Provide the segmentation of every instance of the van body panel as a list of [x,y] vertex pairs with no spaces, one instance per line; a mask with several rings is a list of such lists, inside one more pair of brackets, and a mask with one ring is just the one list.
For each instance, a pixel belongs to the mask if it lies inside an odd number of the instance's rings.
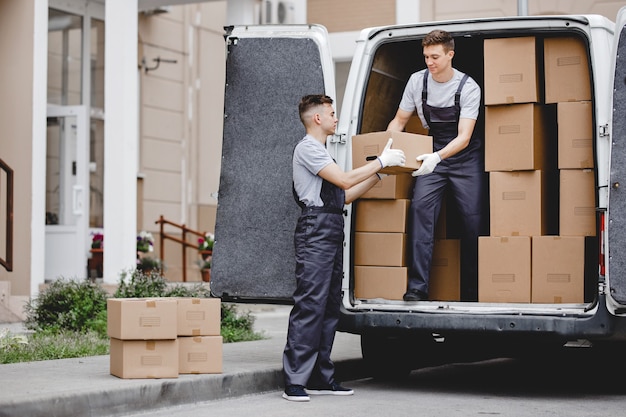
[[[626,41],[626,31],[624,27],[626,20],[626,8],[622,8],[618,14],[615,34],[614,51],[612,58],[612,78],[613,84],[611,125],[610,134],[611,140],[610,177],[608,217],[608,239],[606,243],[608,257],[607,266],[607,277],[608,295],[614,303],[622,306],[621,312],[626,312],[623,308],[626,303],[626,241],[624,234],[626,227],[626,198],[624,186],[626,182]],[[621,311],[618,306],[617,311]]]
[[213,253],[211,292],[225,299],[265,299],[289,302],[295,288],[294,275],[295,269],[293,235],[300,209],[293,198],[291,161],[293,149],[305,132],[298,115],[298,102],[304,94],[323,93],[334,97],[334,75],[326,29],[320,26],[232,27],[226,37],[227,49],[223,148],[215,234],[216,241]]

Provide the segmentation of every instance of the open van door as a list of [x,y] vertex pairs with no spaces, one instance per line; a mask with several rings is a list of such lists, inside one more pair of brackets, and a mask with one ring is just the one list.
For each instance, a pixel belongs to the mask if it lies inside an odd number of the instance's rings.
[[299,119],[298,106],[301,97],[308,94],[327,94],[335,99],[334,72],[326,28],[315,25],[289,26],[245,26],[228,28],[225,36],[227,52],[223,143],[211,278],[211,292],[225,300],[290,302],[295,286],[295,264],[293,236],[300,210],[292,195],[292,151],[306,131]]
[[615,64],[612,68],[612,81],[611,130],[611,156],[608,216],[607,269],[607,299],[614,307],[608,306],[610,311],[626,313],[626,27],[626,7],[619,11],[616,21],[613,54],[613,60]]

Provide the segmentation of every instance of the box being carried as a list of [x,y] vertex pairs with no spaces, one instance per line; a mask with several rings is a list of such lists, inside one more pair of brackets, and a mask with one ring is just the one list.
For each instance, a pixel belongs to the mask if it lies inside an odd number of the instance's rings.
[[388,174],[395,174],[408,173],[412,172],[420,167],[421,163],[415,159],[419,155],[433,152],[433,142],[431,136],[427,136],[402,132],[383,131],[356,135],[352,137],[352,169],[360,167],[377,158],[382,152],[389,139],[393,139],[392,149],[403,149],[406,159],[405,167],[396,166],[383,168],[380,172]]

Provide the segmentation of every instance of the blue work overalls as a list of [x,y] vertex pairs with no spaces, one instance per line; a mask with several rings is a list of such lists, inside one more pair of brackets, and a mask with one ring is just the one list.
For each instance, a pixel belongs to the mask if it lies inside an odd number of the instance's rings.
[[321,191],[321,198],[324,203],[324,207],[306,207],[297,199],[302,211],[297,223],[294,238],[296,261],[296,289],[293,295],[294,305],[290,314],[286,346],[283,355],[283,369],[286,385],[316,386],[320,387],[327,386],[334,382],[334,365],[330,357],[340,313],[341,289],[343,270],[343,253],[344,227],[343,208],[345,200],[345,191],[324,180]]
[[[440,162],[432,173],[416,177],[409,219],[409,240],[408,251],[409,269],[408,290],[416,290],[428,295],[429,279],[433,251],[435,229],[445,191],[449,192],[462,220],[463,227],[461,239],[461,266],[466,298],[473,299],[477,298],[477,272],[478,238],[483,226],[482,207],[485,189],[484,165],[481,149],[481,139],[474,130],[470,142],[464,150]],[[439,151],[458,135],[458,125],[460,114],[460,101],[461,91],[468,77],[463,77],[456,92],[453,106],[440,108],[429,106],[427,102],[427,85],[428,71],[426,71],[423,80],[422,103],[423,113],[433,140],[434,151]]]

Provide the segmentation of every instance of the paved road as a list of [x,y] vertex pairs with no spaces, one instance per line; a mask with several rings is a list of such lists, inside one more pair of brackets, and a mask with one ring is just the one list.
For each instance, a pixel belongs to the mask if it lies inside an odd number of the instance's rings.
[[625,375],[626,365],[619,355],[612,357],[599,357],[592,349],[580,348],[575,351],[548,357],[529,359],[494,359],[468,364],[450,364],[413,371],[407,379],[388,382],[365,379],[344,384],[356,389],[353,397],[313,397],[310,403],[293,403],[282,399],[279,391],[233,399],[194,404],[148,413],[154,417],[195,417],[199,415],[272,417],[291,416],[307,417],[320,416],[398,417],[405,416],[484,416],[488,415],[526,417],[580,417],[625,415],[626,411],[626,384],[618,382]]

